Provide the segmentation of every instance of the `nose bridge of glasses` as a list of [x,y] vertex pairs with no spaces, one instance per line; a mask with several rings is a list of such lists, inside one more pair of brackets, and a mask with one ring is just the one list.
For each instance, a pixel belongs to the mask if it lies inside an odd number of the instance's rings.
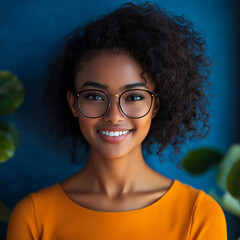
[[109,114],[110,108],[112,108],[112,103],[114,106],[114,103],[112,102],[114,102],[112,98],[110,97],[116,97],[117,99],[117,103],[116,101],[118,110],[121,114],[123,114],[120,106],[120,100],[119,102],[120,98],[121,95],[117,94],[110,94],[108,95],[110,98],[109,106],[108,111]]
[[115,94],[108,94],[110,102],[109,103],[109,108],[112,102],[113,102],[113,98],[111,97],[116,97],[117,99],[117,103],[119,106],[120,102],[119,104],[119,99],[121,95]]
[[118,98],[121,96],[117,94],[109,94],[110,97],[112,97],[116,96]]

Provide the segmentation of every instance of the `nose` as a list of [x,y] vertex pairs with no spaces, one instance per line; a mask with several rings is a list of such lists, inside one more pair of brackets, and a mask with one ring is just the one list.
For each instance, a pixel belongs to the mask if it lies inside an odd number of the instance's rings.
[[124,120],[125,116],[122,112],[120,108],[119,104],[118,100],[119,101],[117,97],[112,97],[110,103],[110,105],[107,112],[106,112],[104,116],[104,120],[107,121],[111,122],[113,124],[117,123]]

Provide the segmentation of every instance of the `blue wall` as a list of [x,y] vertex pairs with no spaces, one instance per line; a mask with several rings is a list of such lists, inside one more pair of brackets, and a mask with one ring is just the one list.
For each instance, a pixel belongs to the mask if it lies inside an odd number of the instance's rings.
[[[30,192],[38,190],[62,180],[80,169],[82,165],[76,165],[72,164],[67,153],[55,150],[51,143],[53,139],[46,133],[46,119],[39,100],[46,67],[50,59],[57,51],[61,38],[77,25],[85,22],[110,11],[127,1],[119,0],[112,1],[108,0],[97,1],[93,0],[86,1],[74,0],[55,0],[49,1],[45,0],[25,1],[12,0],[2,3],[0,18],[0,69],[7,69],[16,74],[24,84],[26,89],[26,98],[22,106],[15,112],[4,119],[11,122],[19,131],[21,137],[19,146],[14,157],[0,166],[0,197],[11,209],[23,197]],[[208,52],[215,65],[210,79],[212,85],[208,92],[215,95],[210,110],[212,114],[211,122],[212,128],[209,138],[199,143],[189,143],[189,148],[204,145],[211,145],[226,151],[233,142],[237,141],[236,129],[237,125],[236,112],[239,107],[237,99],[237,69],[236,52],[237,44],[236,35],[237,27],[236,23],[237,19],[234,2],[225,0],[194,1],[188,0],[165,0],[163,1],[149,1],[156,3],[177,14],[184,14],[195,23],[200,30],[206,33]],[[178,179],[195,187],[207,191],[212,187],[217,188],[214,179],[217,170],[212,168],[206,175],[196,178],[177,169],[175,165],[169,161],[160,164],[155,156],[146,156],[147,163],[153,168],[171,178]],[[237,229],[240,220],[225,212],[227,218],[229,239],[236,239],[238,234]],[[6,231],[6,224],[1,223],[0,228],[1,235]],[[176,163],[181,156],[176,156]],[[87,153],[84,158],[87,159]]]

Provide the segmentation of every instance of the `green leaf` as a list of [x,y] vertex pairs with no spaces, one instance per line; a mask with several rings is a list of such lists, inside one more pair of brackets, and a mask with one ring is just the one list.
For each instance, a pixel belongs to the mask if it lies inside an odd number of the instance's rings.
[[24,87],[17,77],[17,76],[7,71],[0,71],[0,116],[2,116],[8,114],[12,112],[18,107],[19,107],[23,100],[25,96],[25,91]]
[[229,192],[225,192],[222,197],[217,194],[214,189],[212,189],[207,193],[212,197],[221,205],[224,210],[230,213],[239,217],[240,217],[240,202],[232,196]]
[[19,142],[19,135],[17,130],[12,126],[8,124],[1,122],[0,123],[0,134],[4,135],[6,138],[14,144],[15,148],[18,146]]
[[215,199],[221,206],[222,204],[222,198],[216,193],[215,188],[214,190],[213,188],[209,190],[208,193],[211,197]]
[[5,222],[9,222],[8,221],[10,215],[10,211],[8,207],[0,200],[0,220]]
[[240,144],[233,144],[229,149],[225,155],[222,161],[219,166],[219,170],[216,176],[216,181],[219,187],[223,190],[228,191],[227,182],[227,180],[229,173],[231,170],[233,166],[240,158]]
[[15,150],[15,146],[14,146],[13,142],[12,142],[4,135],[0,133],[0,163],[3,162],[7,161],[10,158],[14,155]]
[[233,164],[233,165],[228,175],[227,180],[227,186],[228,190],[232,196],[240,201],[240,157],[239,160]]
[[229,192],[225,192],[225,193],[222,199],[222,206],[224,209],[225,210],[232,214],[236,215],[236,216],[240,217],[240,202],[238,200],[233,197],[232,196]]
[[220,162],[223,156],[223,154],[218,151],[214,149],[208,148],[204,147],[206,148],[202,148],[198,149],[188,152],[184,159],[183,160],[183,168],[184,168],[189,172],[193,174],[201,174],[207,171],[207,170]]

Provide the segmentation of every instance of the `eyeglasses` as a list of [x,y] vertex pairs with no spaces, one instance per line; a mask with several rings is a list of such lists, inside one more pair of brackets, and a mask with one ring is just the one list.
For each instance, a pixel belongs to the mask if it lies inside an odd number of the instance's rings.
[[77,97],[77,101],[78,107],[80,111],[85,117],[92,118],[98,118],[104,115],[108,110],[110,106],[110,96],[115,96],[119,98],[118,104],[121,111],[125,116],[132,118],[141,118],[148,114],[152,106],[153,98],[159,95],[158,94],[147,90],[139,89],[135,89],[127,90],[123,92],[119,95],[109,95],[105,92],[101,90],[91,89],[79,91],[75,93],[73,91],[72,94],[73,96]]

